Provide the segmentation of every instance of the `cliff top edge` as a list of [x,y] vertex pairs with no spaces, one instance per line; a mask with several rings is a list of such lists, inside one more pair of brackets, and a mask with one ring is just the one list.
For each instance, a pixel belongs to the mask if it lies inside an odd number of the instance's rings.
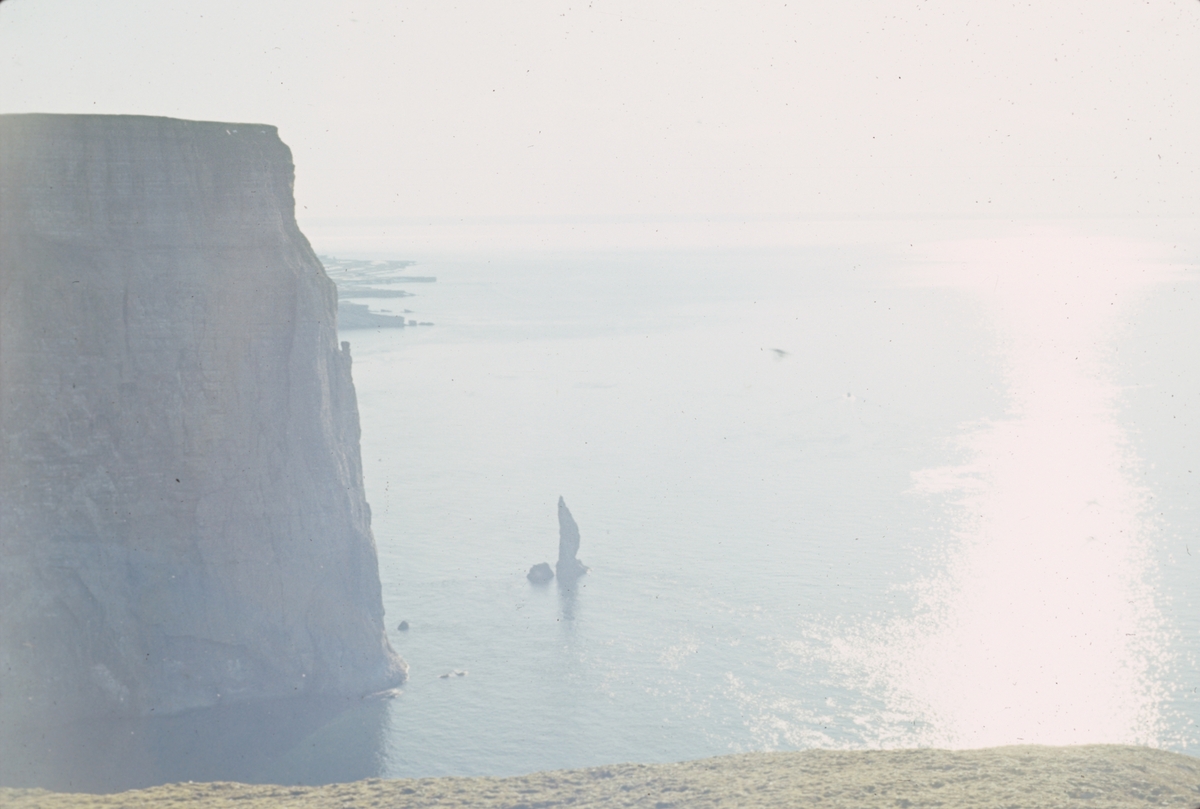
[[161,125],[193,127],[234,128],[257,131],[278,136],[278,127],[274,125],[258,123],[200,120],[177,118],[173,117],[129,114],[59,113],[32,112],[0,113],[0,123],[27,121],[74,121],[80,123],[98,123],[106,121],[134,126],[143,125]]

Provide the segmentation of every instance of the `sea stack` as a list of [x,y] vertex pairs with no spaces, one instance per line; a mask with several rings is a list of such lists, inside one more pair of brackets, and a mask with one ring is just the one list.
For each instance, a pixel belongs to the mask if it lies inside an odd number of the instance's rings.
[[558,501],[558,516],[560,532],[559,545],[559,555],[556,567],[557,575],[561,583],[569,584],[585,573],[588,569],[577,557],[580,544],[580,535],[578,527],[561,495]]
[[308,694],[360,696],[402,683],[407,668],[386,640],[376,554],[362,478],[357,408],[348,343],[337,344],[335,288],[294,220],[292,156],[272,126],[186,121],[146,116],[0,115],[0,654],[0,725],[6,732],[91,718],[160,716],[210,706]]

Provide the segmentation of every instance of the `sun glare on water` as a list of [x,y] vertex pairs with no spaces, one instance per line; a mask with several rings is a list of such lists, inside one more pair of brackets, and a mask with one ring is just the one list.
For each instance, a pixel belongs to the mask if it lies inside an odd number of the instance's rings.
[[917,737],[895,741],[946,747],[978,747],[1009,744],[1162,743],[1164,672],[1170,664],[1166,624],[1156,604],[1148,506],[1153,494],[1139,484],[1139,463],[1118,420],[1119,391],[1113,360],[1120,328],[1136,296],[1173,274],[1170,267],[1140,259],[1134,245],[1044,236],[944,245],[933,251],[922,282],[966,287],[988,305],[996,331],[1006,387],[1006,415],[998,420],[969,426],[959,438],[966,463],[914,473],[914,494],[948,495],[952,503],[946,562],[939,573],[918,584],[919,606],[915,616],[868,630],[839,645],[841,660],[884,691],[890,707],[912,718]]

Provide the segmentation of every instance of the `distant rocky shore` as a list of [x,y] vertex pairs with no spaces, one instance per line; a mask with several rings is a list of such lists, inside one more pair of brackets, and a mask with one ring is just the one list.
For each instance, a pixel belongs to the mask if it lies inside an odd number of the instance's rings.
[[404,309],[398,315],[387,309],[381,309],[377,312],[371,310],[369,304],[352,302],[351,299],[368,300],[415,297],[415,293],[392,286],[401,283],[436,283],[436,276],[399,274],[416,262],[404,260],[368,260],[346,259],[321,254],[320,259],[327,273],[337,286],[338,302],[338,331],[374,328],[401,328],[415,326],[432,326],[434,323],[405,317],[412,310]]
[[67,809],[187,805],[198,809],[286,807],[313,809],[384,806],[420,809],[427,807],[472,807],[476,809],[507,807],[639,807],[704,809],[722,807],[823,807],[830,809],[881,807],[953,807],[957,809],[1090,807],[1109,809],[1156,806],[1195,808],[1200,801],[1200,759],[1150,748],[1110,745],[1070,747],[1017,746],[978,750],[811,751],[743,754],[672,764],[629,764],[549,772],[507,778],[457,777],[393,780],[375,779],[319,787],[257,786],[228,783],[185,783],[102,796],[29,790],[0,790],[0,805],[14,809]]

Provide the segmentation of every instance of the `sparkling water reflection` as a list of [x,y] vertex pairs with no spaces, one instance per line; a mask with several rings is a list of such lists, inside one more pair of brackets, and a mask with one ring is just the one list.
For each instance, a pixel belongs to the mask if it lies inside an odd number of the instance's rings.
[[[394,705],[386,774],[505,773],[624,760],[663,761],[752,749],[1129,741],[1188,748],[1191,742],[1190,652],[1176,581],[1166,590],[1152,496],[1127,431],[1119,352],[1131,312],[1144,312],[1163,282],[1178,275],[1140,245],[1033,234],[1029,237],[927,248],[918,259],[860,245],[838,252],[490,259],[429,266],[443,286],[410,303],[440,326],[419,334],[353,333],[366,441],[381,450],[368,463],[389,615],[430,622],[396,641],[413,665],[413,683]],[[582,555],[592,567],[570,612],[523,580],[529,565],[553,556],[556,496],[565,494],[584,532]],[[450,689],[423,679],[457,667],[473,673]]]
[[958,439],[969,461],[914,474],[916,492],[953,495],[952,544],[944,568],[921,580],[916,614],[841,646],[844,663],[854,661],[887,691],[889,703],[921,720],[912,740],[928,746],[972,747],[1019,743],[1070,744],[1101,741],[1141,744],[1179,744],[1183,740],[1177,717],[1164,716],[1173,671],[1179,667],[1178,641],[1157,600],[1161,590],[1150,505],[1154,495],[1142,482],[1143,466],[1119,421],[1121,389],[1115,364],[1117,330],[1149,288],[1178,277],[1178,270],[1149,263],[1120,243],[1041,237],[950,245],[939,250],[940,268],[929,279],[966,287],[987,302],[998,334],[1007,404],[1004,417],[973,426]]

